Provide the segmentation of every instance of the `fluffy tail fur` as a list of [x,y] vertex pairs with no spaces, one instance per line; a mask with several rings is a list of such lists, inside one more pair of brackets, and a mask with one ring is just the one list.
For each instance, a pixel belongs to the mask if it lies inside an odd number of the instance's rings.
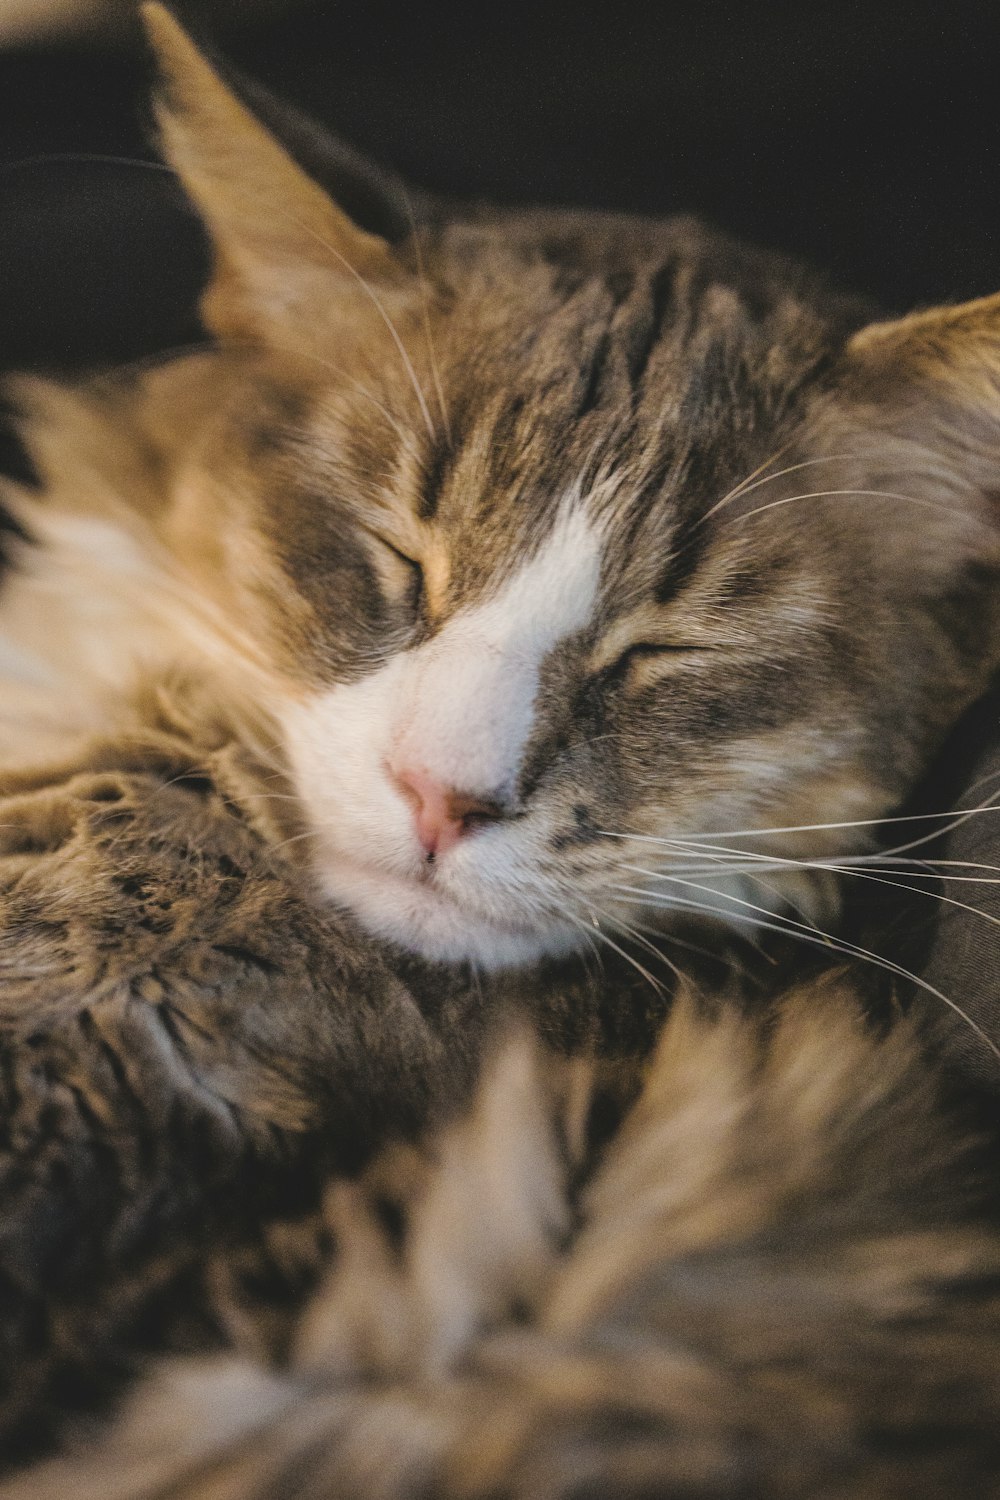
[[[677,1003],[640,1091],[614,1136],[594,1150],[606,1080],[589,1064],[550,1059],[522,1035],[498,1049],[470,1114],[424,1146],[390,1150],[360,1181],[331,1184],[322,1216],[327,1272],[287,1335],[264,1346],[260,1321],[223,1275],[235,1349],[226,1357],[170,1360],[155,1367],[103,1439],[8,1484],[5,1500],[331,1500],[581,1500],[592,1497],[918,1497],[1000,1494],[1000,1237],[972,1207],[970,1151],[948,1132],[907,1024],[873,1038],[847,990],[830,983],[796,993],[766,1025],[729,1013],[706,1018],[690,1000]],[[273,1234],[276,1257],[303,1254],[287,1225]]]

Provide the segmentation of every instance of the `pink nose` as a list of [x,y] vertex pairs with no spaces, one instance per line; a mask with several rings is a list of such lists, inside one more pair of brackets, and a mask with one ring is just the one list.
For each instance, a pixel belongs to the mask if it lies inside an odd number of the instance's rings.
[[418,838],[427,856],[431,857],[443,854],[471,831],[477,823],[485,820],[496,821],[502,814],[496,802],[464,794],[435,780],[429,773],[405,768],[391,770],[393,778],[411,804]]

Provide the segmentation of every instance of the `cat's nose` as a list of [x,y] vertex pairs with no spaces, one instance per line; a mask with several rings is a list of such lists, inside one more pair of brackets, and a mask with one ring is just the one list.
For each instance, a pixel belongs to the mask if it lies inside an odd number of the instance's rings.
[[498,821],[504,814],[502,806],[495,800],[466,794],[439,782],[426,771],[403,767],[390,769],[392,778],[411,804],[417,836],[426,855],[430,857],[442,855],[483,822]]

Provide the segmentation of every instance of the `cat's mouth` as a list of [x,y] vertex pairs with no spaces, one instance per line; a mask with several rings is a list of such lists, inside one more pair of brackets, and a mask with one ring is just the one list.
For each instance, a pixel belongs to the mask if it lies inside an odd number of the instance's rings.
[[429,959],[449,962],[470,961],[490,969],[530,963],[544,956],[566,953],[576,946],[579,933],[567,923],[540,920],[515,912],[499,910],[467,882],[460,894],[444,881],[440,862],[422,861],[411,874],[403,874],[348,856],[339,856],[334,860],[319,860],[316,872],[326,895],[353,913],[368,931]]

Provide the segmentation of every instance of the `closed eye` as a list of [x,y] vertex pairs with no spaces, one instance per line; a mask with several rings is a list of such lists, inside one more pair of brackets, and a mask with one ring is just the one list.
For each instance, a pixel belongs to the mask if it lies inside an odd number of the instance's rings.
[[633,664],[644,662],[653,662],[673,657],[677,658],[708,654],[716,648],[708,644],[684,641],[678,642],[660,642],[638,641],[630,644],[621,651],[615,663],[616,667],[624,669]]
[[633,681],[640,685],[656,681],[665,669],[669,676],[669,660],[675,660],[678,665],[697,656],[702,657],[715,650],[714,646],[647,640],[636,640],[618,652],[615,658],[594,663],[594,676],[604,682],[622,682]]
[[[635,641],[619,651],[613,660],[601,664],[598,674],[608,679],[623,679],[633,668],[641,672],[643,668],[654,671],[658,662],[665,664],[672,658],[679,660],[705,655],[716,649],[711,645],[688,642],[665,642]],[[648,674],[642,672],[643,678]]]
[[369,533],[378,546],[382,559],[386,566],[380,569],[383,579],[393,593],[406,592],[407,601],[414,610],[419,608],[424,592],[424,575],[421,563],[404,551],[395,543],[380,533],[374,531]]
[[602,675],[609,672],[621,676],[630,665],[646,662],[655,667],[656,662],[674,658],[685,658],[717,649],[718,643],[709,633],[704,623],[688,619],[679,611],[667,612],[661,609],[643,606],[612,622],[592,649],[588,665],[591,675]]
[[636,659],[712,651],[713,647],[706,644],[696,644],[688,642],[671,643],[657,642],[640,642],[631,643],[620,655],[619,662],[626,662],[631,659]]

